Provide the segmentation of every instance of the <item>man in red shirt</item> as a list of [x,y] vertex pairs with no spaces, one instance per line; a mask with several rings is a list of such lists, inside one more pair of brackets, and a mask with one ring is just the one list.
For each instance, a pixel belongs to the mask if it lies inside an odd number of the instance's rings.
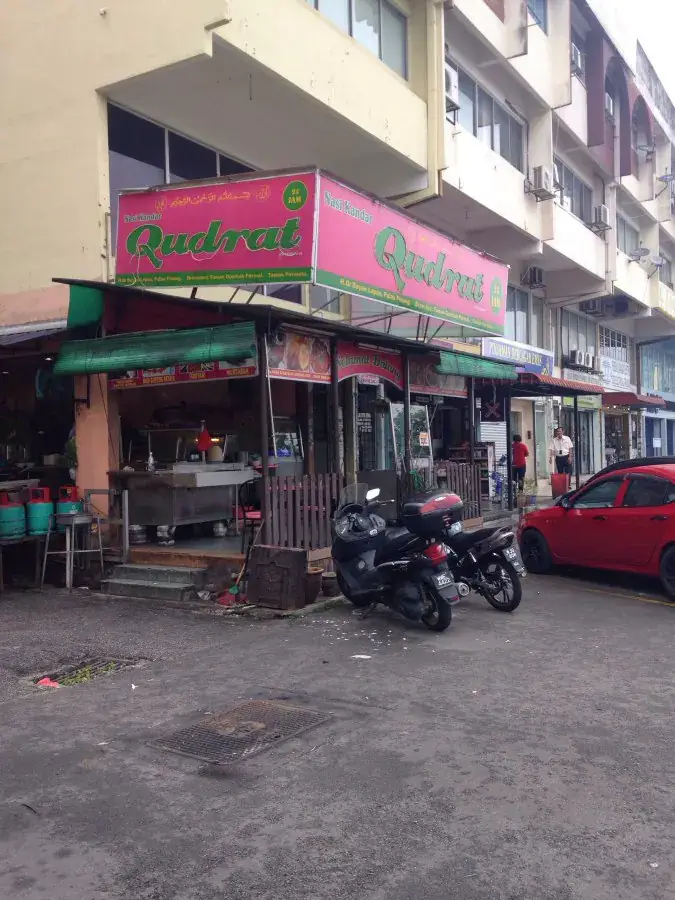
[[519,434],[514,434],[512,446],[512,460],[514,479],[517,481],[518,491],[522,492],[524,488],[524,483],[526,471],[526,461],[529,454],[528,448]]

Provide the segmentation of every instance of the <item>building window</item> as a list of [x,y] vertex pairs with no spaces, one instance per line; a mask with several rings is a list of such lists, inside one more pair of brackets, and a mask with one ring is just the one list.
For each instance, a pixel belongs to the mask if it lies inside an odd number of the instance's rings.
[[[456,115],[456,122],[479,139],[520,171],[524,173],[524,125],[515,118],[499,103],[451,60],[446,59],[446,63],[458,72],[459,109]],[[450,113],[450,118],[456,114]]]
[[403,77],[407,79],[407,18],[395,5],[387,0],[308,0],[309,4],[381,59],[387,65]]
[[640,238],[639,231],[632,226],[621,216],[617,213],[617,249],[628,255],[639,249],[640,243]]
[[547,32],[547,0],[528,0],[528,7],[529,11],[536,22],[540,26],[544,32]]
[[586,224],[592,223],[592,190],[567,166],[558,158],[554,158],[554,186],[558,194],[558,203]]
[[[586,82],[586,39],[576,29],[571,28],[571,41],[572,49],[571,53],[572,71],[580,80],[584,85]],[[575,53],[574,48],[579,52]]]
[[561,327],[561,343],[562,355],[569,358],[573,350],[591,353],[592,357],[596,355],[596,322],[563,308]]
[[672,262],[662,251],[658,251],[663,260],[663,264],[659,270],[659,277],[661,282],[672,289],[673,287]]
[[542,298],[531,296],[528,292],[509,284],[507,294],[507,300],[505,320],[505,338],[541,348],[545,348],[544,323],[544,302]]
[[112,104],[108,104],[109,188],[113,245],[116,238],[118,199],[121,190],[139,189],[163,184],[233,175],[252,171],[252,169],[216,151]]
[[321,311],[327,313],[331,313],[336,315],[340,315],[340,303],[341,295],[339,291],[315,285],[310,285],[310,307],[313,312]]
[[174,183],[185,181],[213,178],[218,176],[218,155],[215,151],[173,132],[169,131],[168,138],[169,182]]
[[532,345],[542,349],[547,347],[548,343],[545,343],[545,331],[544,327],[545,317],[545,310],[544,301],[542,297],[531,296],[530,342]]

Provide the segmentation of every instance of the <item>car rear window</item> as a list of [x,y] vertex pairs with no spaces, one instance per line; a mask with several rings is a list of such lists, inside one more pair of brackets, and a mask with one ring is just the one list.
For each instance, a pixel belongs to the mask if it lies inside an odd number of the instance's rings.
[[661,479],[643,476],[631,478],[626,494],[623,501],[623,506],[632,508],[662,506],[666,501],[666,493],[669,488],[675,500],[675,486]]

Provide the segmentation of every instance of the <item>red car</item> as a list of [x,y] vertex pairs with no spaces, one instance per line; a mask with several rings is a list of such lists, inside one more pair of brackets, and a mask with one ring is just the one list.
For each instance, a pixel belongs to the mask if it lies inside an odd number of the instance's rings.
[[518,528],[518,536],[524,564],[532,573],[546,573],[557,563],[623,571],[659,577],[668,597],[675,600],[675,460],[670,457],[666,460],[655,458],[630,461],[613,465],[600,472],[578,490],[561,496],[552,507],[534,511],[524,516]]

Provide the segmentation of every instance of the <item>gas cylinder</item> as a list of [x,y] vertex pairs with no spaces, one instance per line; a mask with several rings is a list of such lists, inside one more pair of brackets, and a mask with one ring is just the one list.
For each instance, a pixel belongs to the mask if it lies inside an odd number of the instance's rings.
[[11,501],[8,492],[2,492],[0,495],[0,539],[17,538],[25,536],[26,532],[26,515],[25,508],[23,503]]
[[51,501],[50,492],[49,488],[44,487],[30,488],[30,498],[26,506],[26,513],[28,533],[32,535],[39,535],[46,534],[48,530],[50,519],[54,511],[54,505]]

